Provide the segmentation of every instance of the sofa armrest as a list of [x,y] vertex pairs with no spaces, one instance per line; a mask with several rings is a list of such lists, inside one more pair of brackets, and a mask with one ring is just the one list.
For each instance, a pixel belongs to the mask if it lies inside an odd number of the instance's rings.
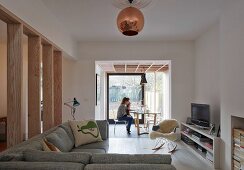
[[96,164],[171,164],[172,159],[170,154],[134,154],[136,155],[128,154],[101,154],[97,153],[99,154],[93,154],[91,159],[91,163]]
[[85,165],[80,163],[66,162],[33,162],[19,161],[13,162],[15,161],[10,161],[8,162],[1,162],[0,165],[0,169],[9,170],[45,170],[49,170],[66,169],[79,170],[84,169]]
[[101,136],[103,140],[107,140],[109,136],[109,124],[107,120],[96,120],[96,122],[100,131]]

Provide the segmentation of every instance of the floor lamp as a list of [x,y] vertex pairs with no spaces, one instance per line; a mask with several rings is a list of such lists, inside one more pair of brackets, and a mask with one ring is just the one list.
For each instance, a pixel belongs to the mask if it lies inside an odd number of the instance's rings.
[[75,97],[72,101],[66,102],[63,104],[71,109],[71,115],[73,118],[74,121],[75,119],[75,117],[76,107],[80,105],[80,104],[76,99]]

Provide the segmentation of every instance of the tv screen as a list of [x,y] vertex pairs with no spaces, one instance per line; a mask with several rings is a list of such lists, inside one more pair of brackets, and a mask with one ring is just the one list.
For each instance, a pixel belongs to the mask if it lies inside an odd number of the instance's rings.
[[203,104],[191,103],[191,118],[193,123],[201,126],[209,126],[210,118],[210,109],[209,105],[205,104]]

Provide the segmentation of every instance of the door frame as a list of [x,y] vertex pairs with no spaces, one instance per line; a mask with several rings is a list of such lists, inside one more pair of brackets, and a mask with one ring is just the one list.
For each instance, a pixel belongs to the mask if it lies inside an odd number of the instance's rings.
[[[107,89],[106,87],[107,93],[107,110],[106,108],[107,114],[107,119],[109,123],[110,124],[114,124],[114,120],[113,119],[109,119],[109,76],[113,76],[114,74],[114,76],[119,75],[124,76],[128,75],[126,76],[134,76],[132,75],[140,76],[144,74],[145,73],[107,73],[106,80],[107,78]],[[142,86],[142,103],[141,103],[143,106],[144,102],[144,91],[145,89],[144,84],[140,86]],[[144,123],[144,115],[142,115],[142,119],[139,119],[139,123],[142,124]]]

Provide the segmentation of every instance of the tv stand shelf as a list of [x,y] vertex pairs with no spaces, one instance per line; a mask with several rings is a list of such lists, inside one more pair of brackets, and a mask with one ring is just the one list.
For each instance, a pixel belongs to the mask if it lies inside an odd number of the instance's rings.
[[[213,162],[209,161],[206,157],[206,153],[199,151],[194,145],[186,144],[184,141],[183,143],[194,153],[201,158],[205,160],[215,169],[219,169],[219,163],[220,165],[219,158],[219,149],[220,141],[219,137],[214,136],[209,134],[209,129],[200,129],[202,128],[195,126],[197,125],[190,125],[185,123],[181,123],[181,134],[183,137],[187,137],[189,139],[197,145],[200,146],[205,149],[211,154],[213,155]],[[193,137],[192,134],[192,133],[196,132],[204,136],[209,139],[212,143],[212,147],[213,148],[209,147],[209,142],[203,142]],[[187,133],[186,131],[187,129],[191,131],[191,133]]]

